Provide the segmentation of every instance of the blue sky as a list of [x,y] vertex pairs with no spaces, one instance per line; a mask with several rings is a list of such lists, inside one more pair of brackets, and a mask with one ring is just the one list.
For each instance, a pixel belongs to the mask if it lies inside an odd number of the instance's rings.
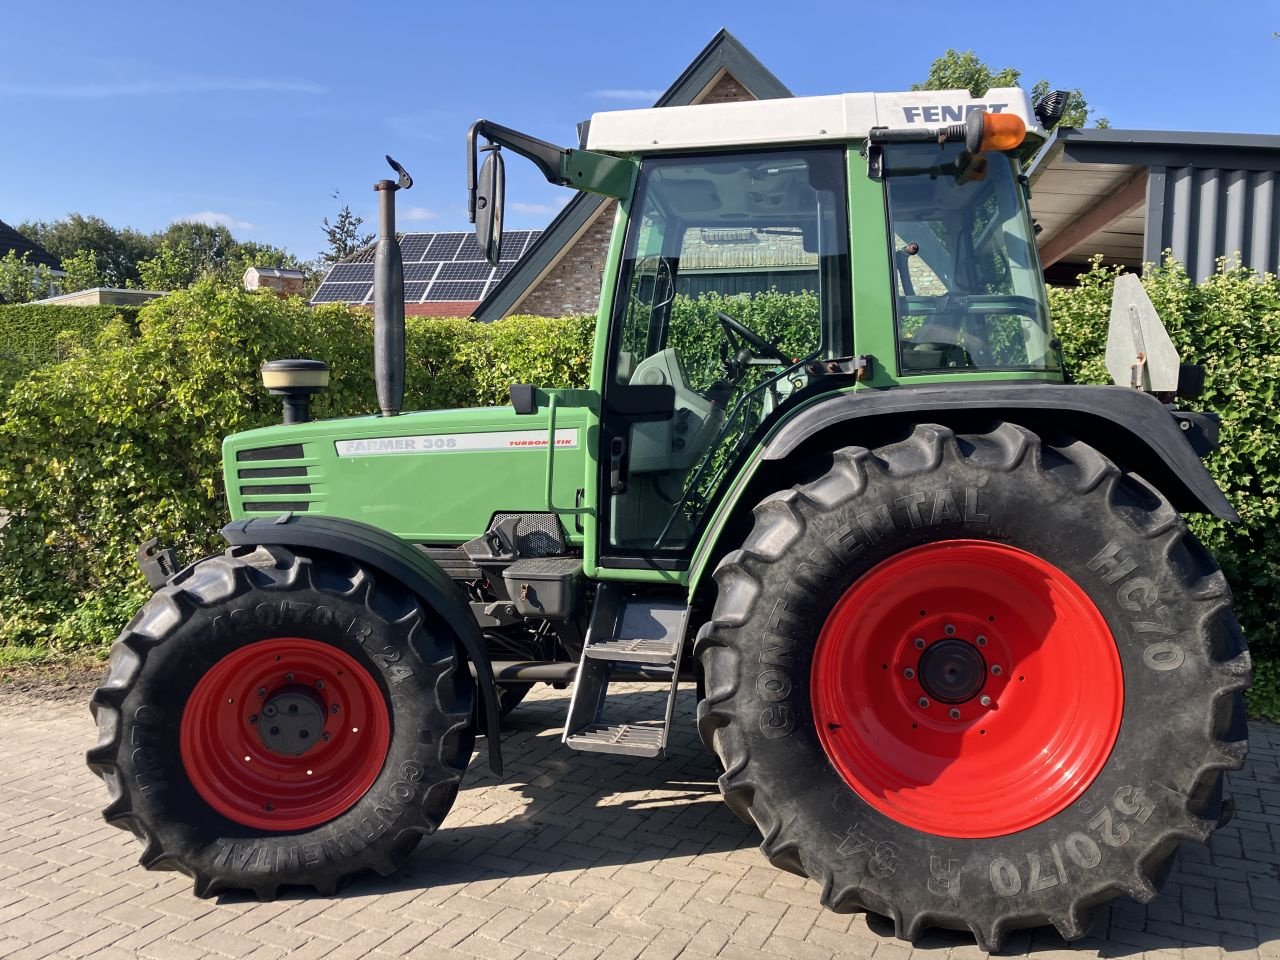
[[[54,219],[74,210],[150,231],[190,217],[222,222],[241,238],[273,243],[310,258],[323,246],[319,220],[336,212],[335,189],[371,224],[377,217],[372,182],[389,174],[381,155],[391,153],[415,175],[415,188],[400,196],[401,229],[464,229],[464,133],[469,122],[482,115],[556,142],[573,143],[575,123],[596,111],[649,105],[723,25],[798,95],[908,88],[946,48],[972,49],[991,65],[1019,67],[1025,87],[1043,77],[1058,86],[1078,87],[1115,127],[1280,133],[1280,0],[1167,0],[1162,4],[1087,0],[1058,4],[1012,2],[778,3],[747,0],[715,5],[657,0],[637,4],[433,3],[88,3],[66,0],[58,5],[5,4],[0,64],[0,220]],[[543,227],[569,194],[538,179],[517,156],[508,162],[508,226]]]

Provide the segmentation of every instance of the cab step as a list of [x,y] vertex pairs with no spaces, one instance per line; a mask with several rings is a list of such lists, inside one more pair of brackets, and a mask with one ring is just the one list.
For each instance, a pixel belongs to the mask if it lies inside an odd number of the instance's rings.
[[[634,588],[607,582],[599,585],[574,685],[563,741],[570,749],[651,758],[664,755],[679,678],[679,666],[689,611],[681,596],[634,592]],[[610,683],[614,680],[638,679],[642,676],[669,679],[664,716],[640,721],[616,722],[605,718]]]
[[662,756],[666,739],[666,724],[629,723],[616,725],[602,724],[591,724],[578,733],[570,736],[564,742],[573,749],[589,752],[599,752],[653,758]]

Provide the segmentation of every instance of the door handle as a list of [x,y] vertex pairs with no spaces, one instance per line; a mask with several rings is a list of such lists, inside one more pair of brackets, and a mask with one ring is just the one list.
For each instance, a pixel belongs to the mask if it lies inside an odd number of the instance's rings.
[[621,436],[616,436],[611,439],[609,452],[610,462],[610,483],[611,491],[615,494],[620,494],[626,492],[626,480],[623,465],[623,459],[626,452],[626,440]]

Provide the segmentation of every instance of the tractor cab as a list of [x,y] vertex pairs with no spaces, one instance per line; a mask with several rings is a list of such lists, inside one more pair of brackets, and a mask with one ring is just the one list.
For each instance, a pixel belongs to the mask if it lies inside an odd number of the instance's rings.
[[602,291],[595,377],[602,435],[596,544],[602,567],[682,569],[705,530],[727,483],[771,426],[820,394],[1010,374],[1061,383],[1020,164],[1044,134],[1024,91],[992,90],[980,109],[963,93],[868,94],[596,114],[587,126],[583,150],[561,150],[482,120],[472,128],[472,149],[487,138],[485,166],[472,178],[482,249],[500,249],[503,146],[533,159],[554,182],[591,183],[619,200],[612,255]]

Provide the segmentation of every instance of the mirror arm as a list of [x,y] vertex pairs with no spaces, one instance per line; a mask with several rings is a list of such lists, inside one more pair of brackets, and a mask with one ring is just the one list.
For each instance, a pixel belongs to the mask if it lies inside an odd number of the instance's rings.
[[477,136],[482,136],[490,142],[507,148],[533,162],[549,182],[558,185],[569,185],[569,180],[565,172],[565,158],[568,150],[488,120],[481,119],[474,122],[467,133],[468,167],[467,176],[468,198],[468,210],[470,222],[475,223],[475,204],[478,164]]
[[630,195],[638,165],[635,161],[590,151],[563,148],[496,123],[482,119],[472,124],[467,135],[468,166],[467,177],[469,222],[474,223],[479,161],[478,136],[531,160],[550,183],[559,186],[567,186],[616,198],[624,198]]

